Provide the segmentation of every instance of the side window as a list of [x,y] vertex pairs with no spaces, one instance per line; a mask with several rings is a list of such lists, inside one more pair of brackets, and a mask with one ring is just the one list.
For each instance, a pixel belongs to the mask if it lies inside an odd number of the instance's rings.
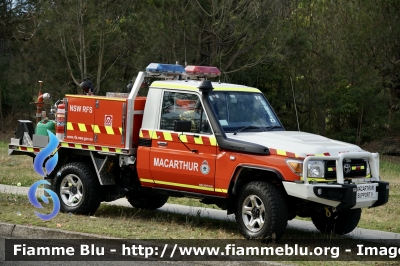
[[207,120],[207,118],[198,95],[194,94],[186,93],[181,93],[165,91],[164,93],[162,107],[160,126],[160,129],[169,130],[174,130],[174,120],[182,120],[191,121],[192,125],[191,132],[196,133],[211,134],[211,128]]

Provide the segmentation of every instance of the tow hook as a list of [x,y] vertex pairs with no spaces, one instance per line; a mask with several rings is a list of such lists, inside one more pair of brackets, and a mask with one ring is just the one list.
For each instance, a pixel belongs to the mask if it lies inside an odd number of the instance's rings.
[[327,218],[331,217],[331,213],[328,207],[325,207],[326,217],[329,217]]

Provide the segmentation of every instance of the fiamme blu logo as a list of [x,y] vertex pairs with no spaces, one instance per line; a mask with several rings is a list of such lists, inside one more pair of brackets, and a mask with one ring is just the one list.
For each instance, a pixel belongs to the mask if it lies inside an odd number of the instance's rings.
[[[53,151],[58,147],[59,143],[57,138],[51,131],[47,130],[49,138],[49,142],[47,146],[40,151],[37,155],[34,160],[34,170],[40,175],[44,178],[50,174],[53,170],[57,164],[58,160],[58,154],[56,151],[53,155]],[[53,202],[53,211],[49,214],[43,214],[36,211],[35,210],[35,214],[41,219],[46,221],[56,217],[60,210],[60,201],[56,193],[49,189],[46,188],[43,190],[49,194]],[[31,204],[37,208],[41,209],[43,207],[36,197],[36,191],[40,185],[51,185],[47,180],[41,180],[34,183],[30,188],[28,192],[28,197]],[[50,204],[48,199],[44,194],[40,197],[45,204]],[[46,162],[44,166],[45,160]]]

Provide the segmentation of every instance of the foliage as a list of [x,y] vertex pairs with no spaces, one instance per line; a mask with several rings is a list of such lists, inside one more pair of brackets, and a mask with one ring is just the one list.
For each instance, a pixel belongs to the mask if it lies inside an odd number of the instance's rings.
[[359,144],[387,135],[395,134],[400,128],[400,4],[397,0],[338,1],[316,0],[245,0],[241,1],[193,0],[94,1],[90,0],[43,1],[31,0],[12,1],[0,0],[0,111],[2,124],[18,110],[30,119],[34,108],[29,103],[35,100],[39,87],[38,80],[44,80],[44,90],[51,93],[54,99],[60,98],[66,93],[81,93],[79,85],[84,78],[91,78],[97,94],[103,95],[108,91],[126,91],[126,85],[151,62],[211,65],[219,67],[222,73],[221,81],[243,84],[260,88],[267,97],[287,129],[307,131]]

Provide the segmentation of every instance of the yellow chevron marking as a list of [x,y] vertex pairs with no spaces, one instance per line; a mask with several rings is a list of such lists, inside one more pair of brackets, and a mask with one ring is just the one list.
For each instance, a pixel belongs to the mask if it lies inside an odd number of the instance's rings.
[[180,138],[181,141],[187,143],[188,142],[187,139],[186,135],[182,135],[184,134],[181,135],[177,137]]
[[198,137],[194,137],[195,144],[198,144],[203,145],[202,137],[200,136]]
[[96,132],[97,134],[101,133],[99,128],[98,125],[92,125],[92,128],[95,134]]
[[112,135],[114,135],[114,131],[112,127],[108,126],[103,127],[106,129],[107,134]]
[[217,146],[217,142],[215,137],[209,137],[211,147],[212,146]]
[[114,135],[114,132],[112,127],[110,126],[105,126],[105,127],[107,134]]
[[172,139],[173,141],[172,136],[170,132],[163,132],[164,139],[168,141],[172,141]]
[[276,150],[278,155],[284,156],[288,155],[286,153],[286,151],[280,150]]
[[86,125],[82,123],[78,123],[79,130],[85,132],[87,132],[86,127]]
[[158,139],[158,137],[156,133],[156,131],[152,130],[148,130],[150,138],[153,139]]
[[71,122],[67,122],[67,130],[74,130],[73,126]]

